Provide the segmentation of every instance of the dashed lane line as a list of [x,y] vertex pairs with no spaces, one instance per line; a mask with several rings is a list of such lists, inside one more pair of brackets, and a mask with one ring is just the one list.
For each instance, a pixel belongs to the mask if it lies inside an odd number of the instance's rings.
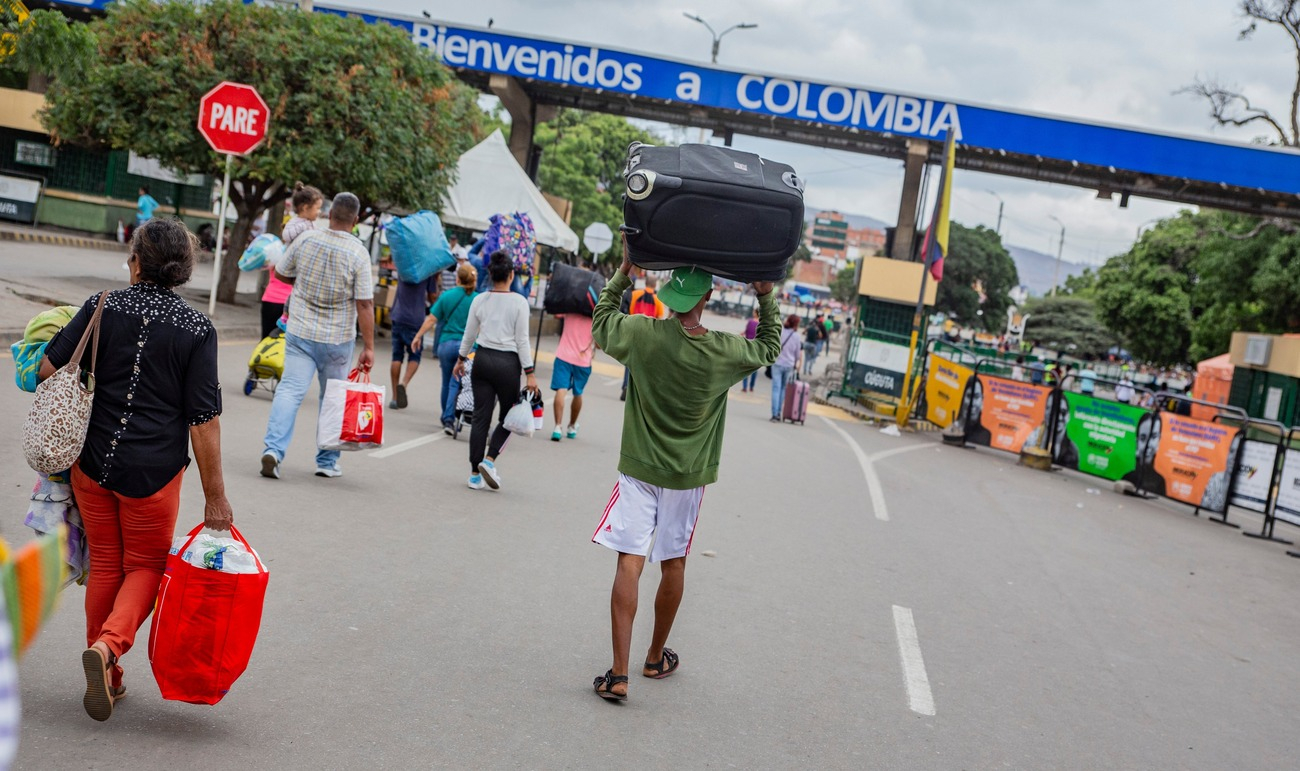
[[365,453],[366,456],[378,459],[386,458],[408,450],[423,446],[444,439],[446,435],[442,433],[436,433],[423,436],[401,443]]
[[934,716],[936,712],[933,695],[924,663],[912,611],[908,608],[893,605],[893,613],[909,705],[912,710],[921,715]]

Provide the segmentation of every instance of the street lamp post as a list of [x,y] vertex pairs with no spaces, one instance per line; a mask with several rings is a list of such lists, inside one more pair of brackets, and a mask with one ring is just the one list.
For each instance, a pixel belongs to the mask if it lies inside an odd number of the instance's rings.
[[722,33],[717,33],[708,22],[698,15],[684,12],[683,15],[687,18],[704,25],[709,31],[713,38],[711,53],[711,63],[716,64],[717,62],[721,38],[730,32],[737,29],[754,29],[759,25],[752,23],[742,23],[734,25],[726,29]]
[[1049,218],[1058,223],[1061,227],[1060,239],[1058,245],[1058,253],[1055,265],[1053,287],[1051,292],[1051,296],[1055,296],[1057,292],[1057,287],[1059,283],[1059,274],[1063,251],[1063,247],[1065,235],[1065,225],[1060,219],[1053,215],[1049,215]]
[[1000,230],[1003,217],[1004,202],[998,193],[990,189],[985,191],[999,200],[999,205],[997,217],[997,223],[994,231],[1000,236]]

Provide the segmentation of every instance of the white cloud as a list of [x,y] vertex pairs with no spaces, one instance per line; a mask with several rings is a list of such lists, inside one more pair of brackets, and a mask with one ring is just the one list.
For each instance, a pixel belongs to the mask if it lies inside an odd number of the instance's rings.
[[[685,0],[479,0],[471,4],[440,4],[425,0],[354,1],[353,6],[414,16],[427,9],[439,20],[482,27],[492,17],[495,30],[570,40],[685,60],[708,61],[711,38],[703,27],[682,17],[683,10],[701,14],[719,29],[741,21],[758,23],[758,29],[733,31],[721,42],[720,67],[769,71],[1005,107],[1194,135],[1249,140],[1264,133],[1264,128],[1215,129],[1201,103],[1173,92],[1202,75],[1245,87],[1258,103],[1285,114],[1296,64],[1282,31],[1262,27],[1249,42],[1236,39],[1243,25],[1232,0],[1077,0],[1068,3],[1027,0]],[[1118,200],[1098,201],[1093,191],[959,171],[953,215],[962,222],[994,225],[997,201],[984,190],[992,188],[1006,200],[1004,232],[1015,243],[1054,254],[1059,229],[1048,214],[1067,222],[1065,259],[1093,263],[1125,249],[1142,222],[1174,213],[1179,206],[1133,198],[1128,209],[1118,209]],[[734,144],[788,162],[809,177],[808,204],[889,219],[896,217],[902,172],[898,161],[738,137]]]

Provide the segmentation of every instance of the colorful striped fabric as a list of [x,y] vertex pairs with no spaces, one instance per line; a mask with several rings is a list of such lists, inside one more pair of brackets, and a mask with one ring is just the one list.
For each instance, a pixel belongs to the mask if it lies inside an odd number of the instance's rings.
[[65,559],[68,533],[66,525],[61,525],[57,531],[40,537],[11,552],[6,544],[0,541],[0,578],[7,614],[13,633],[13,648],[20,658],[35,638],[42,625],[55,609],[60,590],[66,579],[67,567]]

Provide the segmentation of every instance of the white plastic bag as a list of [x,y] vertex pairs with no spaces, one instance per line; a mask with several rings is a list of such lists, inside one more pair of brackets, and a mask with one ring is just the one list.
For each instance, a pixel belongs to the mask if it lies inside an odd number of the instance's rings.
[[506,415],[502,423],[503,427],[515,434],[526,437],[531,437],[534,432],[534,420],[532,406],[529,398],[526,393],[516,405],[512,407]]
[[[260,572],[256,552],[238,540],[201,533],[193,541],[181,556],[182,561],[194,566],[231,574],[255,574]],[[178,554],[190,540],[190,536],[187,534],[175,537],[170,550],[170,554]]]
[[324,397],[321,404],[318,426],[318,448],[324,450],[359,450],[380,448],[383,438],[383,412],[386,390],[383,386],[370,384],[369,373],[353,369],[348,380],[331,379],[327,381]]

